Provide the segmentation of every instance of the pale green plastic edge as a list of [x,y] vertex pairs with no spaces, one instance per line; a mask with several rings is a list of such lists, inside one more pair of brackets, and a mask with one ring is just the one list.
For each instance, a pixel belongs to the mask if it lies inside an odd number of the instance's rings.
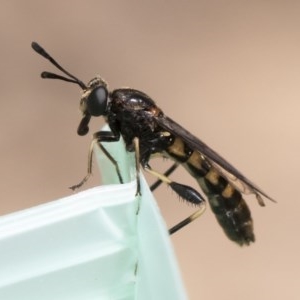
[[119,184],[115,169],[99,149],[95,150],[105,185],[74,194],[68,197],[4,216],[0,217],[0,300],[94,300],[98,299],[127,300],[131,299],[146,300],[178,300],[187,299],[167,230],[155,201],[142,175],[141,176],[141,198],[135,197],[136,188],[134,155],[126,152],[122,141],[115,143],[107,143],[103,144],[118,162],[125,184]]

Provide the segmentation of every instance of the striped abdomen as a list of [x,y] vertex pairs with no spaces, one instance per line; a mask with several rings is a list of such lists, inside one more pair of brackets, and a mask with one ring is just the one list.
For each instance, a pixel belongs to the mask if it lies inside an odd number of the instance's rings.
[[195,178],[206,195],[209,201],[212,210],[216,216],[219,223],[228,237],[230,239],[241,245],[254,242],[253,223],[250,211],[240,192],[233,187],[231,183],[214,168],[197,150],[191,149],[187,146],[181,138],[175,137],[171,145],[166,150],[167,155],[171,158],[184,166],[188,171]]

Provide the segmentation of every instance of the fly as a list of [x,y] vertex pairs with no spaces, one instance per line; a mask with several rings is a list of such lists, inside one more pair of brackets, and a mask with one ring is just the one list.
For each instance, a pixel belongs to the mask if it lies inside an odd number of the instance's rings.
[[[139,176],[140,166],[159,180],[150,187],[152,191],[162,182],[168,185],[183,199],[199,207],[197,211],[170,229],[170,235],[185,226],[201,215],[205,209],[205,198],[197,191],[190,187],[171,180],[169,176],[179,165],[183,166],[196,180],[207,198],[213,212],[228,238],[240,245],[248,245],[255,240],[251,213],[243,197],[244,194],[254,194],[260,205],[264,206],[263,198],[276,202],[228,162],[203,142],[166,115],[162,111],[149,96],[138,90],[123,87],[109,92],[107,84],[101,77],[95,77],[87,85],[64,69],[40,46],[34,41],[31,46],[36,52],[48,60],[68,77],[48,72],[42,72],[41,77],[43,78],[64,80],[79,85],[83,92],[80,102],[80,109],[82,113],[82,119],[76,132],[82,136],[87,134],[89,130],[89,123],[92,117],[103,116],[112,131],[100,131],[93,134],[93,139],[89,150],[88,167],[87,174],[80,183],[70,188],[74,190],[82,186],[88,179],[92,173],[92,161],[93,147],[96,143],[114,165],[121,184],[123,182],[117,162],[103,146],[100,142],[114,142],[119,140],[122,135],[127,151],[135,152],[137,175],[137,194],[140,194]],[[163,174],[155,170],[150,166],[149,162],[153,156],[159,156],[173,160],[174,164]]]

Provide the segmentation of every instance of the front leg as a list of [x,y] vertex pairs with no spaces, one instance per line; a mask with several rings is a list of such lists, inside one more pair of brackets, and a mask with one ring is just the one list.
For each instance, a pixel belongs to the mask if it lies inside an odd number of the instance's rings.
[[88,180],[92,173],[92,162],[94,147],[97,144],[100,148],[102,151],[113,164],[115,166],[117,174],[119,178],[120,183],[123,183],[123,181],[118,164],[117,162],[105,148],[101,143],[102,142],[115,142],[119,140],[120,139],[120,135],[114,133],[109,131],[100,131],[93,134],[93,138],[89,147],[88,160],[87,175],[77,184],[70,187],[70,189],[75,190],[79,188]]

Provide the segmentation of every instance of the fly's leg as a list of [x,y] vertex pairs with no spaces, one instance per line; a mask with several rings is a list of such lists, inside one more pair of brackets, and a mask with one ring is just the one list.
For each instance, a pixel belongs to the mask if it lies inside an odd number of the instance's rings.
[[136,174],[136,179],[137,185],[136,196],[139,195],[141,195],[140,176],[140,157],[139,144],[139,140],[136,136],[133,140],[133,143],[135,151],[135,156]]
[[149,164],[148,164],[144,166],[145,171],[156,177],[161,181],[170,186],[180,197],[193,204],[197,205],[202,204],[205,200],[203,196],[198,192],[194,189],[188,186],[172,181],[166,176],[152,169]]
[[199,206],[199,209],[191,215],[173,227],[168,231],[172,234],[184,227],[193,221],[197,218],[202,215],[205,210],[206,206],[204,197],[194,189],[188,186],[172,181],[164,174],[162,174],[152,169],[149,164],[144,166],[144,170],[156,177],[161,181],[166,184],[170,186],[180,197],[193,204]]
[[119,140],[120,136],[116,135],[112,132],[106,131],[101,131],[94,133],[92,141],[90,145],[88,156],[88,160],[87,175],[77,184],[70,187],[70,189],[75,190],[81,187],[89,178],[92,174],[92,163],[94,147],[97,143],[101,150],[112,163],[115,166],[117,174],[119,178],[120,183],[123,183],[123,181],[118,164],[117,162],[105,148],[101,143],[102,142],[114,142]]
[[69,188],[73,190],[73,191],[79,188],[88,180],[92,173],[92,165],[93,149],[95,145],[96,142],[97,144],[97,140],[93,139],[91,143],[89,148],[88,159],[87,175],[77,184],[70,187]]
[[169,234],[171,235],[176,232],[178,231],[187,225],[192,222],[199,217],[204,213],[206,207],[204,202],[199,209],[195,212],[177,224],[171,228],[169,230]]
[[[171,167],[164,172],[163,175],[167,177],[170,175],[177,169],[178,165],[177,163],[174,163]],[[163,182],[162,180],[158,179],[157,181],[153,183],[150,187],[150,190],[153,191],[160,186]]]

